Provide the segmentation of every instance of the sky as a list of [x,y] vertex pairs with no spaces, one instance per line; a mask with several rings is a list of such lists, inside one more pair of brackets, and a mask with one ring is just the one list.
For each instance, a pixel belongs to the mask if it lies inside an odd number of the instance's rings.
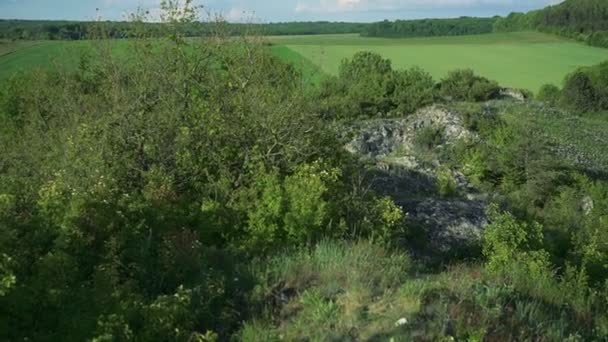
[[[319,20],[369,22],[382,20],[455,17],[464,16],[484,16],[505,15],[511,12],[524,12],[560,2],[560,0],[199,0],[198,4],[215,13],[221,13],[227,20],[235,22],[274,22]],[[0,0],[0,19],[40,19],[93,20],[100,17],[106,20],[124,20],[127,14],[140,7],[150,11],[154,18],[159,12],[159,0]]]

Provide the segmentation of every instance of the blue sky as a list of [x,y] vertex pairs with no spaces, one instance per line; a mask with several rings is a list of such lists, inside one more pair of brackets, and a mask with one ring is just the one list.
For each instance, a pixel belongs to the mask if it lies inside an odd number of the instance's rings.
[[[482,16],[503,15],[513,11],[526,11],[557,3],[560,0],[203,0],[198,3],[215,12],[221,12],[229,21],[255,21],[264,22],[318,20],[345,21],[377,21],[385,19],[403,19],[433,17]],[[125,14],[131,12],[139,6],[157,14],[160,0],[0,0],[0,18],[93,20],[99,14],[103,19],[116,20],[124,19]]]

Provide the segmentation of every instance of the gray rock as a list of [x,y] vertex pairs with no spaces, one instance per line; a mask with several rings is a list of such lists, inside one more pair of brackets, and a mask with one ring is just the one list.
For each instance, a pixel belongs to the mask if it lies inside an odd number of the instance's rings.
[[392,197],[396,204],[402,207],[407,214],[408,225],[414,227],[424,227],[424,233],[430,249],[433,253],[449,253],[480,244],[483,230],[487,222],[485,212],[487,205],[486,196],[478,194],[462,173],[452,172],[462,198],[438,198],[436,172],[441,166],[438,160],[422,163],[417,157],[414,146],[416,135],[420,130],[430,126],[443,129],[444,144],[452,144],[462,139],[477,139],[476,135],[465,128],[460,114],[443,106],[435,105],[424,109],[404,119],[366,121],[355,128],[355,138],[345,147],[352,153],[376,160],[376,170],[372,175],[372,186],[379,194]]
[[504,88],[500,90],[500,97],[505,98],[509,98],[513,99],[517,101],[524,102],[526,101],[526,95],[521,91],[516,89],[510,88]]

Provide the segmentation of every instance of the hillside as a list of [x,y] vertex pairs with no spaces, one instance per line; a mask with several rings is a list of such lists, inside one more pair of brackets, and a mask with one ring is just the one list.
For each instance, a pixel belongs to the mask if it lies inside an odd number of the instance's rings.
[[[355,34],[270,36],[238,35],[222,21],[213,23],[211,34],[194,38],[186,28],[198,28],[195,1],[161,1],[164,23],[135,23],[143,32],[121,40],[121,30],[89,40],[0,40],[0,341],[180,342],[393,341],[608,341],[608,64],[605,51],[560,36],[533,31],[400,39],[364,37]],[[544,83],[535,93],[511,87],[510,80],[534,86]],[[324,21],[312,29],[336,28]]]

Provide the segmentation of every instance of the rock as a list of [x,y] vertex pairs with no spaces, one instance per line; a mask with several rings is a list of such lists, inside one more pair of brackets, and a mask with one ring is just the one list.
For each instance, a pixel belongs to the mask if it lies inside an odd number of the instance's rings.
[[509,98],[513,99],[517,101],[524,102],[526,101],[526,95],[520,90],[515,89],[511,88],[504,88],[500,90],[500,97],[505,98]]
[[584,215],[588,216],[589,215],[590,215],[594,208],[594,203],[593,199],[589,196],[587,196],[583,198],[582,203],[582,208]]
[[435,105],[423,109],[404,119],[365,121],[355,128],[355,138],[345,147],[352,153],[376,160],[376,169],[370,172],[371,186],[380,196],[388,196],[407,213],[407,226],[418,230],[424,237],[426,246],[411,246],[412,252],[421,256],[460,255],[480,245],[483,230],[487,222],[486,213],[487,201],[485,196],[478,194],[461,172],[451,172],[462,198],[440,198],[437,192],[437,170],[443,166],[437,159],[422,162],[417,157],[418,149],[414,148],[417,133],[426,127],[437,127],[443,130],[443,144],[453,144],[462,139],[477,139],[476,134],[466,129],[459,113],[443,106]]
[[401,318],[395,322],[395,326],[397,327],[402,326],[408,323],[408,320],[405,318]]
[[356,137],[345,147],[349,152],[373,158],[378,158],[388,156],[396,152],[405,155],[413,153],[413,149],[417,133],[426,127],[440,127],[443,131],[443,136],[446,144],[452,144],[461,139],[473,139],[477,136],[464,127],[460,114],[437,104],[420,110],[414,114],[404,119],[394,119],[378,120],[366,122],[359,128]]

